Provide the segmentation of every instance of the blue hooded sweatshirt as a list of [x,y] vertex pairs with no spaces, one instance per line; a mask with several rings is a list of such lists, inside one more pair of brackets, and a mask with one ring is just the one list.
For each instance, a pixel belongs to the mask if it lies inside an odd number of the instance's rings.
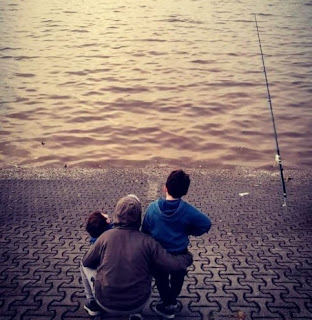
[[146,212],[143,222],[142,231],[150,235],[155,239],[170,253],[179,253],[185,251],[189,244],[188,235],[199,236],[206,232],[208,232],[211,226],[211,222],[208,216],[204,214],[194,207],[181,199],[173,200],[158,199],[150,204]]

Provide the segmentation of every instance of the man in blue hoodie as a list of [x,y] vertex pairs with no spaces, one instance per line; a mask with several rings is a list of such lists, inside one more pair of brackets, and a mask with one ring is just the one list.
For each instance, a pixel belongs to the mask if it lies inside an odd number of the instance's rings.
[[[211,224],[209,217],[188,203],[182,200],[181,197],[187,194],[190,183],[190,179],[188,174],[181,170],[175,170],[168,176],[165,187],[166,198],[157,200],[151,203],[147,209],[143,222],[142,231],[150,235],[155,239],[169,252],[175,255],[186,253],[189,243],[189,235],[199,236],[209,231]],[[177,298],[181,291],[186,273],[186,269],[177,271],[168,271],[157,269],[153,273],[158,290],[162,301],[154,306],[154,312],[168,319],[173,319],[178,306]]]

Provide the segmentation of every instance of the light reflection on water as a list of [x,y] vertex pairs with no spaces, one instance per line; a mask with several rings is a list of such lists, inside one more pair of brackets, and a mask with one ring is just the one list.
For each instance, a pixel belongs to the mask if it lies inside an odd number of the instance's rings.
[[267,102],[264,78],[253,13],[257,13],[279,137],[280,147],[284,166],[302,168],[310,166],[312,157],[311,120],[311,34],[312,2],[307,0],[273,1],[206,1],[202,0],[150,1],[70,1],[52,0],[46,1],[26,0],[15,4],[1,4],[0,23],[0,66],[1,70],[0,83],[1,92],[0,109],[1,122],[0,133],[0,167],[23,166],[64,165],[95,166],[137,164],[143,161],[208,166],[250,165],[259,167],[273,165],[275,150],[272,126]]

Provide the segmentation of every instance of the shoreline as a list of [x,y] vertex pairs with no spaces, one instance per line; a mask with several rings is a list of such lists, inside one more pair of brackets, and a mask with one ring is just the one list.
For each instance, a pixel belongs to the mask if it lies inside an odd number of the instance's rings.
[[[268,178],[274,180],[280,180],[280,172],[278,167],[271,167],[261,168],[245,166],[238,166],[231,168],[215,168],[202,166],[198,167],[179,166],[155,164],[140,166],[130,167],[132,166],[118,167],[88,168],[75,166],[71,167],[62,167],[58,166],[44,167],[28,167],[0,168],[0,180],[11,179],[33,179],[37,180],[46,179],[78,179],[87,178],[100,179],[104,174],[121,172],[127,175],[135,174],[133,175],[143,174],[149,176],[165,176],[172,171],[176,169],[182,169],[191,175],[191,179],[193,175],[198,175],[216,176],[220,178],[232,180],[248,179],[253,177],[259,180],[267,180]],[[300,179],[300,183],[308,182],[312,180],[312,168],[310,169],[284,169],[284,177],[286,184],[291,183],[297,183]]]
[[[60,169],[58,170],[67,169],[80,169],[84,170],[103,169],[140,168],[151,167],[163,168],[167,167],[172,168],[184,168],[187,170],[199,169],[216,170],[235,170],[238,168],[249,168],[252,170],[263,170],[270,171],[279,170],[278,165],[275,161],[274,157],[272,156],[269,161],[264,162],[255,162],[253,161],[249,162],[235,161],[228,163],[224,162],[222,160],[194,160],[163,158],[148,160],[134,160],[118,159],[98,161],[99,160],[91,161],[78,161],[74,162],[67,159],[69,161],[50,162],[52,163],[26,161],[19,163],[0,161],[0,170],[15,169],[53,169],[51,170]],[[284,171],[292,171],[296,170],[300,171],[305,170],[307,171],[312,170],[312,165],[305,163],[304,165],[300,165],[286,159],[282,163]]]

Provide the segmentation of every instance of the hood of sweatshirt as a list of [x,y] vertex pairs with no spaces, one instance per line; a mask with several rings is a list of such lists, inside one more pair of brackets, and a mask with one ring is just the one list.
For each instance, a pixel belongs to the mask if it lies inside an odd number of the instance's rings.
[[141,204],[139,200],[136,196],[132,195],[128,195],[128,196],[121,198],[118,202],[116,206],[113,218],[114,225],[118,226],[127,227],[138,229],[139,229],[141,225],[142,209]]

